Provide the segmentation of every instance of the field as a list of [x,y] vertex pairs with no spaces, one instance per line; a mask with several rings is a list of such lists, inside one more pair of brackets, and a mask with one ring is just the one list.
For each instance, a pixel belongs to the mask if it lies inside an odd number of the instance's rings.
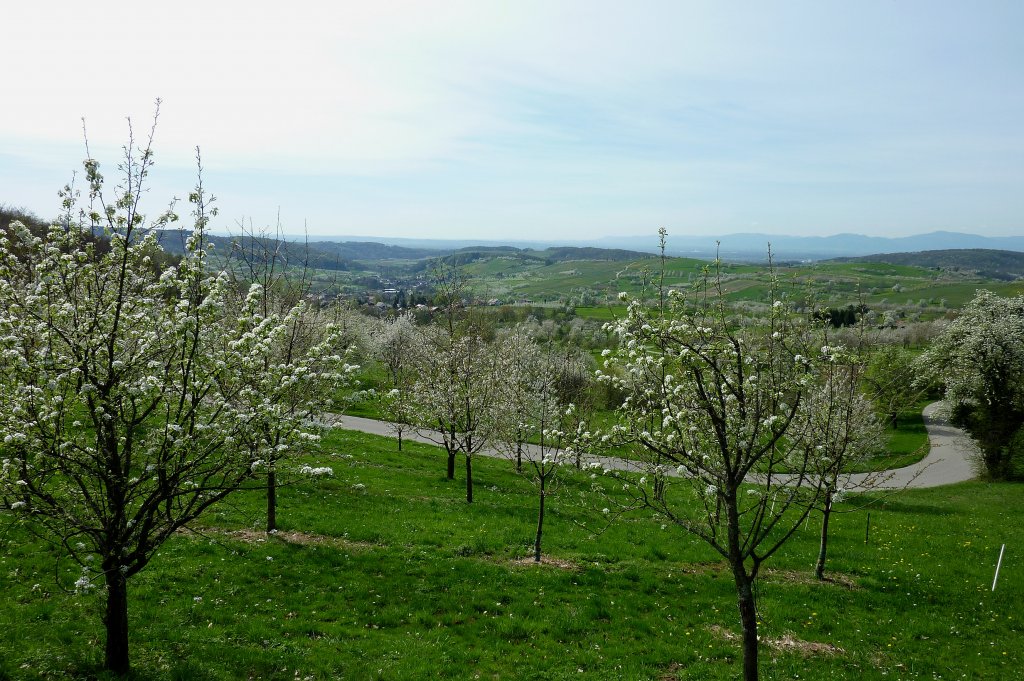
[[[933,316],[945,310],[960,307],[970,300],[978,288],[986,288],[1003,295],[1017,295],[1024,291],[1024,282],[997,281],[969,273],[903,265],[823,262],[807,264],[779,264],[774,271],[780,291],[792,300],[813,300],[820,304],[843,306],[863,301],[870,306],[913,306]],[[471,290],[481,298],[541,302],[557,300],[584,301],[576,304],[577,315],[605,320],[610,316],[608,303],[622,290],[638,296],[644,290],[650,295],[658,278],[659,259],[655,258],[630,262],[602,261],[568,261],[545,265],[535,260],[493,259],[475,261],[464,268]],[[734,302],[769,302],[770,272],[766,265],[724,263],[721,269],[722,283],[727,299]],[[665,264],[665,286],[688,289],[699,278],[709,262],[693,259],[669,258]]]
[[[536,492],[502,460],[476,460],[478,503],[464,504],[461,481],[444,481],[442,457],[434,448],[411,444],[399,455],[392,440],[336,430],[309,462],[334,467],[333,479],[295,479],[281,491],[280,532],[271,538],[257,531],[262,522],[260,492],[245,492],[166,544],[150,566],[130,583],[133,666],[136,679],[733,679],[739,674],[738,621],[731,578],[719,557],[690,536],[643,513],[606,523],[586,476],[568,476],[551,499],[544,548],[556,563],[535,566],[524,560],[534,531]],[[764,679],[1014,679],[1024,663],[1021,629],[1024,580],[1018,553],[1024,542],[1024,496],[1021,485],[970,483],[876,499],[871,507],[835,517],[830,568],[837,581],[819,585],[810,576],[820,520],[815,516],[771,562],[760,588]],[[97,676],[102,654],[100,589],[77,595],[65,590],[79,575],[69,564],[55,564],[51,550],[14,527],[0,538],[0,679],[85,678]],[[997,591],[989,591],[1000,544],[1008,544]],[[865,543],[866,511],[870,511],[870,538]]]

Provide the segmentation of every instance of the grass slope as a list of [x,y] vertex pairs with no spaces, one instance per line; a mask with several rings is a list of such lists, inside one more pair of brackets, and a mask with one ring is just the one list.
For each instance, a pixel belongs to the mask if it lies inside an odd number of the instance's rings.
[[[545,546],[562,566],[520,564],[533,534],[536,492],[502,460],[476,460],[478,504],[462,502],[462,481],[444,481],[442,456],[433,448],[412,444],[400,455],[389,439],[336,431],[310,461],[335,467],[332,480],[295,479],[281,491],[281,534],[261,535],[261,493],[241,493],[195,528],[167,543],[153,563],[130,583],[131,642],[136,679],[734,679],[739,673],[735,595],[725,566],[702,543],[644,513],[606,525],[586,476],[567,478],[552,500]],[[1024,579],[1014,548],[1024,545],[1024,496],[1019,485],[973,483],[883,498],[871,508],[871,542],[864,543],[864,512],[836,516],[830,566],[845,584],[818,584],[809,579],[819,521],[813,517],[769,567],[759,593],[764,640],[780,643],[762,653],[765,679],[1013,679],[1024,662],[1021,631]],[[55,561],[48,547],[15,528],[0,535],[0,679],[94,678],[102,655],[100,589],[77,596],[54,587],[55,573],[65,586],[77,579],[78,568]],[[996,593],[989,592],[995,558],[1003,541],[1010,547]]]

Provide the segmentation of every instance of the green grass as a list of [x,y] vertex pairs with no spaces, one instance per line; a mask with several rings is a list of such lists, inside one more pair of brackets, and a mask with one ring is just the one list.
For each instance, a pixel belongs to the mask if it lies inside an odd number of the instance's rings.
[[923,299],[934,304],[939,304],[942,300],[946,300],[946,306],[953,308],[961,307],[973,299],[979,289],[986,289],[1003,296],[1015,296],[1024,292],[1024,284],[1017,282],[1008,283],[991,281],[976,280],[971,282],[957,283],[941,283],[929,282],[921,286],[912,287],[908,286],[898,293],[890,291],[882,292],[869,297],[869,302],[883,299],[892,304],[913,304]]
[[910,409],[903,411],[900,415],[895,426],[889,426],[886,431],[888,438],[888,457],[879,457],[876,461],[880,464],[880,469],[904,467],[918,462],[928,454],[930,449],[927,431],[922,414],[924,408],[931,400],[923,400]]
[[621,305],[615,306],[605,306],[585,307],[579,306],[575,308],[575,314],[580,317],[588,319],[593,319],[603,321],[609,321],[624,317],[626,312],[626,307]]
[[924,399],[901,413],[895,426],[889,424],[884,431],[887,443],[885,453],[871,458],[851,467],[850,472],[868,472],[905,467],[921,461],[930,451],[929,439],[922,412],[924,408],[932,400]]
[[[544,548],[570,568],[516,564],[528,551],[535,520],[535,490],[503,460],[475,459],[477,503],[463,502],[463,481],[447,482],[438,450],[412,443],[399,455],[391,439],[337,432],[308,461],[335,467],[334,479],[294,479],[280,491],[280,536],[236,533],[262,526],[260,492],[241,493],[206,517],[201,533],[176,535],[130,584],[131,642],[136,679],[475,679],[733,679],[739,675],[739,646],[720,632],[738,630],[732,581],[719,558],[697,540],[642,513],[605,525],[586,476],[566,478],[551,502]],[[1024,546],[1024,489],[1020,485],[973,483],[888,496],[871,507],[871,543],[864,543],[864,512],[835,516],[830,567],[853,588],[809,580],[820,520],[813,516],[769,566],[759,591],[763,638],[791,637],[836,645],[842,650],[829,657],[762,650],[763,676],[768,679],[1013,679],[1024,662],[1021,630],[1024,578],[1014,547]],[[77,578],[77,568],[57,563],[48,547],[14,528],[0,536],[0,679],[84,679],[95,676],[102,655],[101,596],[67,594],[54,586],[55,572],[65,585]],[[1001,543],[1009,544],[997,592],[990,593],[993,566]]]

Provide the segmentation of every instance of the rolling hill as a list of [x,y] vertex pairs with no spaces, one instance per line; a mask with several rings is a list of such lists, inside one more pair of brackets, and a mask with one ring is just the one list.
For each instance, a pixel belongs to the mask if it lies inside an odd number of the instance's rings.
[[834,258],[834,262],[871,262],[913,266],[946,270],[953,272],[970,272],[986,278],[1010,281],[1024,277],[1024,252],[989,249],[944,249],[902,253],[878,254],[858,257]]

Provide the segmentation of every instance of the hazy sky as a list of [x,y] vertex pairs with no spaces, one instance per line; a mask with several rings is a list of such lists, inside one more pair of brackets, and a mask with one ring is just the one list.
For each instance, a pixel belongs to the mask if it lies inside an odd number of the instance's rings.
[[194,180],[194,147],[202,147],[205,185],[219,197],[219,225],[282,223],[288,231],[347,235],[558,239],[637,234],[717,234],[742,231],[823,235],[846,232],[896,236],[942,229],[1000,236],[1024,233],[1024,2],[865,0],[658,2],[467,1],[204,2],[52,2],[38,0],[4,5],[3,105],[0,109],[0,202],[29,208],[45,218],[57,214],[57,192],[84,158],[81,118],[85,117],[93,154],[112,178],[130,115],[138,135],[149,127],[155,98],[162,98],[151,199],[161,206],[171,195],[186,196]]

